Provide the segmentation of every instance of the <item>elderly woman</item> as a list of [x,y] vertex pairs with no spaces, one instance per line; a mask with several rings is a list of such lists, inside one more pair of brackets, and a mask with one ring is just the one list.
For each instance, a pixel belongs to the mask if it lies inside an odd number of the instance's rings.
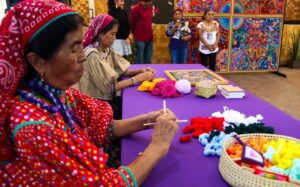
[[[130,63],[124,58],[113,50],[111,47],[116,38],[116,34],[118,30],[119,22],[109,15],[100,15],[94,18],[85,34],[83,43],[85,56],[87,56],[87,60],[85,64],[85,72],[79,83],[79,89],[84,93],[98,99],[109,101],[115,110],[115,112],[118,112],[118,107],[114,101],[114,96],[117,90],[118,91],[136,84],[143,81],[150,80],[154,77],[155,71],[150,68],[145,68],[137,70],[129,70]],[[132,76],[130,79],[118,80],[121,76]]]
[[[0,184],[10,186],[135,186],[140,185],[160,159],[166,155],[177,128],[176,117],[169,110],[165,115],[159,110],[121,121],[113,120],[111,107],[105,102],[83,95],[70,87],[80,79],[83,73],[83,64],[86,59],[82,48],[82,18],[66,5],[52,0],[25,0],[8,12],[0,27],[1,32],[0,39],[0,88],[1,92],[0,99]],[[151,141],[142,154],[135,160],[126,166],[122,166],[117,169],[106,167],[108,156],[105,151],[110,140],[114,137],[121,137],[145,129],[143,124],[148,122],[156,122]]]

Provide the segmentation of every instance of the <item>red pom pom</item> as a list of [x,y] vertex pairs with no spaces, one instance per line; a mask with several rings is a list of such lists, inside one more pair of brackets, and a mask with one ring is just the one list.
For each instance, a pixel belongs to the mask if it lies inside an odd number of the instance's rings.
[[193,133],[192,131],[192,136],[195,138],[199,138],[199,134],[200,135],[203,133],[200,131],[194,131]]
[[179,140],[181,143],[185,143],[191,141],[192,139],[192,137],[188,135],[184,136],[181,136],[179,139]]
[[188,125],[186,126],[182,129],[182,132],[185,134],[189,133],[193,131],[193,129],[191,125]]

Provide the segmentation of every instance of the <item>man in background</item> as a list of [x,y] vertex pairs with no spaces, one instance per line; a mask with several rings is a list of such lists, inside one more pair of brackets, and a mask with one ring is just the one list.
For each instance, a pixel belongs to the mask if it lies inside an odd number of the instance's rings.
[[153,49],[153,40],[152,19],[152,0],[140,0],[140,2],[132,8],[130,16],[130,27],[134,37],[135,43],[135,63],[138,64],[150,64],[151,62],[152,55]]

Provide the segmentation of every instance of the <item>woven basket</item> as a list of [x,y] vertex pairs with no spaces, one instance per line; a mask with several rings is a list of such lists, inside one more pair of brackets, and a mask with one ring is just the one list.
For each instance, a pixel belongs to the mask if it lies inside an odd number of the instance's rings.
[[[293,183],[265,178],[254,174],[249,171],[241,169],[241,167],[236,164],[229,156],[226,151],[231,145],[237,142],[234,138],[230,138],[224,142],[219,164],[219,170],[223,178],[231,185],[235,187],[266,187],[264,186],[273,187],[285,187],[289,186],[290,187],[297,186],[299,187],[299,185]],[[300,143],[300,140],[291,137],[279,135],[269,134],[246,134],[238,136],[245,142],[250,139],[262,137],[267,137],[270,141],[275,140],[281,138],[287,140],[291,140]]]
[[207,98],[209,98],[215,95],[216,95],[217,90],[217,86],[216,85],[213,81],[209,80],[204,80],[202,81],[201,81],[195,84],[196,88],[195,89],[195,95]]

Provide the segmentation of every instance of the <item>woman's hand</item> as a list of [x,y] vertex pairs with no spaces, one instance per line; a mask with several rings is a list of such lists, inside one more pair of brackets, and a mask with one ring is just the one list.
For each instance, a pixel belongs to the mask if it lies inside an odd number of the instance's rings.
[[156,70],[149,67],[145,68],[140,69],[140,72],[143,73],[149,71],[154,73],[155,75],[156,71]]
[[125,41],[126,44],[129,45],[131,44],[130,39],[128,37]]
[[178,129],[178,125],[176,122],[176,117],[172,112],[168,110],[166,114],[163,114],[157,117],[156,122],[156,123],[154,126],[154,131],[152,135],[152,137],[151,144],[152,144],[159,147],[168,149]]
[[160,110],[150,112],[147,114],[146,115],[146,123],[155,123],[157,118],[161,115],[163,114],[163,110],[162,109]]
[[214,45],[209,45],[208,47],[209,51],[214,51],[215,49]]
[[134,75],[134,79],[138,82],[148,81],[152,81],[153,77],[154,77],[154,73],[150,71],[146,71],[146,72],[141,73],[135,76]]
[[189,35],[188,36],[184,36],[180,38],[182,39],[180,40],[187,41],[192,37]]
[[213,45],[214,49],[215,50],[218,46],[217,42],[216,44]]

